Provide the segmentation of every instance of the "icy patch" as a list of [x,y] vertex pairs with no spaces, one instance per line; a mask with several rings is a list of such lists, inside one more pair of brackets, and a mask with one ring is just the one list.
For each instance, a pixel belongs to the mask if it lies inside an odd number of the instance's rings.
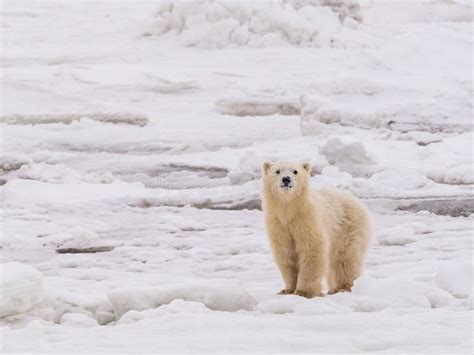
[[19,125],[53,124],[61,123],[64,124],[70,124],[73,122],[85,119],[106,123],[121,124],[144,126],[148,123],[148,119],[146,116],[142,115],[127,113],[86,113],[82,114],[78,114],[36,115],[20,115],[0,116],[0,123]]
[[9,262],[11,263],[0,264],[0,273],[1,277],[0,282],[0,317],[3,317],[25,312],[29,310],[35,305],[41,302],[44,298],[43,285],[43,278],[41,272],[30,266],[16,262]]
[[459,263],[443,263],[439,268],[435,278],[435,282],[437,286],[447,291],[457,298],[465,298],[470,297],[473,285],[473,267],[472,262],[461,262]]
[[398,205],[397,210],[420,212],[425,211],[433,213],[439,215],[448,215],[453,217],[457,217],[462,216],[467,217],[474,213],[474,199],[470,198],[461,198],[456,199],[443,198],[435,199],[428,199],[420,200],[415,203],[404,202],[399,207]]
[[322,31],[326,35],[340,31],[341,23],[337,16],[346,17],[350,12],[353,16],[356,12],[355,6],[345,6],[353,3],[352,1],[332,0],[327,0],[322,3],[330,6],[320,6],[320,2],[310,1],[294,1],[288,2],[280,0],[271,2],[258,2],[200,1],[187,2],[173,1],[163,1],[156,13],[155,25],[146,35],[154,34],[159,35],[170,33],[178,35],[182,45],[206,48],[219,48],[240,46],[257,47],[278,46],[285,45],[314,46],[319,44],[318,36]]
[[234,312],[240,310],[253,310],[256,301],[244,290],[238,284],[222,281],[216,282],[204,281],[202,282],[193,282],[146,288],[125,288],[112,291],[107,295],[113,307],[116,314],[119,318],[130,310],[134,310],[138,311],[155,308],[173,301],[177,299],[202,303],[211,310]]
[[99,325],[96,320],[85,315],[80,313],[66,313],[61,317],[60,324],[69,326],[74,327],[92,327],[97,326]]
[[455,166],[448,169],[438,169],[428,172],[428,177],[438,183],[453,185],[463,185],[474,184],[474,170],[472,164],[462,164]]
[[280,115],[300,115],[300,104],[298,100],[284,99],[274,99],[252,98],[228,98],[226,99],[222,99],[216,102],[216,109],[221,113],[229,115],[242,116],[263,116],[279,114]]
[[385,229],[378,231],[376,236],[378,243],[382,245],[393,246],[395,245],[402,246],[416,241],[415,233],[410,229],[402,227],[393,227],[391,228]]
[[407,136],[412,140],[416,142],[418,145],[422,146],[426,146],[430,144],[440,142],[442,141],[442,137],[440,135],[429,133],[430,132],[410,131],[412,132],[407,132]]

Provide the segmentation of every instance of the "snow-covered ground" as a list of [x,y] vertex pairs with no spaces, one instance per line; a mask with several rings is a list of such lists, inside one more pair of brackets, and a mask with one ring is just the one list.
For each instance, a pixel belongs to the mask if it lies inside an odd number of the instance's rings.
[[[2,202],[0,306],[1,352],[199,352],[248,352],[257,353],[298,352],[473,353],[473,169],[472,162],[473,71],[472,6],[470,1],[380,1],[298,0],[250,3],[244,2],[58,1],[1,1],[1,137],[0,178]],[[266,241],[259,198],[260,168],[264,160],[310,160],[314,187],[335,186],[350,190],[363,199],[373,213],[376,229],[363,276],[357,281],[353,291],[314,299],[275,295],[282,285]]]

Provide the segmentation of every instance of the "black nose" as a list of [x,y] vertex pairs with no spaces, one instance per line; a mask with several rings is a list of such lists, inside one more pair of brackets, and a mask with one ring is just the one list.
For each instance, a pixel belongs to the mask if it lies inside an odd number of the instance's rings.
[[285,176],[282,178],[282,182],[285,186],[291,183],[291,178],[289,176]]

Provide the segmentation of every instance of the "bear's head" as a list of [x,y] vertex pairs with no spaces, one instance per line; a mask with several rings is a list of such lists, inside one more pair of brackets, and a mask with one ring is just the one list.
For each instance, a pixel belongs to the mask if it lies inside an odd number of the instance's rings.
[[278,198],[287,199],[291,199],[306,194],[309,187],[310,173],[311,168],[309,162],[297,163],[282,161],[284,162],[265,162],[263,165],[263,186],[264,192]]

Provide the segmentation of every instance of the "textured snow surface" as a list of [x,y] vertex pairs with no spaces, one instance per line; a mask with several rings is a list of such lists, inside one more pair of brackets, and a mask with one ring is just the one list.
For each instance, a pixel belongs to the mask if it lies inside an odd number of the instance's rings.
[[0,265],[0,316],[1,317],[9,316],[28,311],[36,304],[42,301],[43,297],[43,281],[41,272],[33,267],[16,262],[9,262]]
[[349,0],[325,1],[281,1],[209,1],[205,0],[186,2],[168,0],[162,1],[155,15],[154,24],[146,34],[162,35],[167,34],[177,35],[181,44],[188,46],[194,46],[204,48],[218,48],[242,46],[257,47],[280,46],[285,45],[314,46],[322,44],[321,36],[341,31],[341,21],[348,16],[360,20],[357,3]]
[[[0,195],[2,201],[1,230],[0,331],[2,352],[83,353],[361,353],[473,353],[473,214],[474,209],[472,155],[472,6],[470,1],[379,1],[305,0],[264,2],[228,1],[163,2],[135,1],[71,2],[17,0],[2,3],[2,18]],[[363,272],[352,291],[309,300],[296,296],[277,296],[283,284],[268,247],[259,198],[263,160],[310,161],[313,187],[335,186],[352,191],[366,203],[374,216],[375,236]]]

